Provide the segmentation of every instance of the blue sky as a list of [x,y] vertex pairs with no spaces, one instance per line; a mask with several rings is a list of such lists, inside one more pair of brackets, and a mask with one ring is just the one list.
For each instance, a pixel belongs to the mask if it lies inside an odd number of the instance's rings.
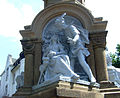
[[30,25],[37,14],[43,9],[43,5],[44,5],[42,0],[0,0],[0,13],[1,11],[0,20],[0,28],[1,26],[0,35],[0,74],[2,73],[5,67],[8,54],[11,54],[12,56],[12,57],[17,59],[19,57],[19,53],[22,51],[22,47],[20,41],[22,39],[20,33],[19,35],[19,30],[23,30],[25,25]]
[[[13,58],[17,58],[16,59],[19,57],[19,53],[23,50],[22,49],[19,39],[20,41],[21,37],[19,33],[19,30],[23,30],[24,26],[26,25],[30,25],[35,17],[43,8],[44,4],[43,5],[43,0],[0,0],[0,13],[1,11],[0,18],[0,74],[1,74],[5,67],[6,62],[8,54],[11,54]],[[92,14],[96,17],[102,17],[105,19],[103,20],[108,20],[108,24],[107,28],[108,32],[107,39],[107,45],[109,52],[114,52],[117,43],[120,43],[119,24],[120,20],[120,16],[119,12],[120,6],[119,7],[120,1],[118,0],[115,1],[111,0],[86,0],[86,7],[91,10]],[[113,4],[114,2],[114,6]]]
[[43,0],[8,0],[9,3],[13,4],[16,8],[20,9],[23,5],[24,4],[30,5],[34,11],[34,12],[38,12],[42,9],[40,9],[41,7],[39,6],[43,6]]

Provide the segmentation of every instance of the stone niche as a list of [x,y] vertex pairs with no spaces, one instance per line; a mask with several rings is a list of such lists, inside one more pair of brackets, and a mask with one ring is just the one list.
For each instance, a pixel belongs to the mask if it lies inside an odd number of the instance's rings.
[[[20,98],[24,97],[25,98],[58,98],[56,97],[65,98],[65,97],[72,98],[77,98],[75,97],[84,98],[112,98],[110,93],[104,93],[108,91],[111,92],[114,90],[103,89],[104,88],[113,87],[115,86],[111,86],[112,84],[108,82],[108,78],[105,52],[106,42],[107,31],[104,29],[106,29],[107,21],[103,21],[101,17],[97,18],[94,18],[89,10],[83,6],[79,1],[79,3],[69,2],[61,2],[57,3],[48,5],[50,6],[45,6],[45,9],[43,10],[36,16],[31,25],[27,26],[24,26],[25,30],[21,30],[20,33],[21,34],[23,38],[21,41],[23,48],[23,49],[25,56],[25,63],[24,82],[24,86],[18,89],[18,90],[14,96],[21,96]],[[82,27],[89,31],[89,38],[90,44],[85,46],[89,49],[90,55],[86,59],[97,81],[97,82],[101,84],[100,88],[99,88],[95,86],[91,87],[85,83],[82,84],[69,82],[67,81],[62,81],[62,79],[58,79],[60,80],[53,83],[49,83],[45,86],[36,86],[38,82],[39,76],[40,76],[39,67],[42,63],[42,47],[43,43],[42,36],[45,26],[53,19],[63,14],[65,12],[68,16],[72,17],[81,23]],[[44,0],[46,4],[49,0]],[[52,3],[56,0],[51,0]],[[117,91],[119,90],[115,88],[116,89]]]

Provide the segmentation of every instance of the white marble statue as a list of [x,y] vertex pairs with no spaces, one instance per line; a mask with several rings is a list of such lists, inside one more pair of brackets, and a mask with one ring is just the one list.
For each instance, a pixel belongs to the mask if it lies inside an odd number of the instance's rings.
[[[75,62],[73,61],[75,61],[74,57],[77,57],[79,62],[79,63],[87,74],[91,82],[96,82],[96,80],[93,75],[91,70],[88,64],[86,63],[85,56],[89,56],[90,53],[89,52],[87,49],[86,47],[85,49],[85,44],[89,44],[89,41],[87,33],[86,35],[87,30],[83,29],[79,29],[79,31],[77,27],[71,24],[66,24],[64,17],[65,15],[66,17],[66,13],[65,13],[61,16],[56,18],[55,22],[55,26],[60,30],[58,31],[63,30],[64,30],[67,41],[68,45],[69,43],[70,51],[69,56],[70,58],[72,69],[75,64]],[[82,40],[80,39],[84,39],[85,40]],[[81,37],[82,35],[82,38]]]
[[[55,35],[51,37],[50,42],[47,48],[42,50],[45,50],[43,51],[43,55],[42,60],[43,58],[43,63],[40,67],[40,73],[41,71],[40,75],[41,73],[39,80],[40,81],[38,82],[39,84],[42,78],[43,75],[44,77],[44,81],[45,81],[49,80],[57,75],[60,75],[70,77],[75,80],[79,79],[79,75],[78,75],[71,70],[70,65],[70,61],[66,51],[65,51],[63,46],[59,41],[59,39],[57,35]],[[45,70],[45,75],[44,73]]]

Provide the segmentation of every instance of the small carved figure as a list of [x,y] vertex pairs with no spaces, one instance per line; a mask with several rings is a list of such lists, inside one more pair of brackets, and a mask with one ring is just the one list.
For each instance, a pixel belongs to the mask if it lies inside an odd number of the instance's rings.
[[67,40],[68,45],[69,43],[70,49],[70,54],[69,56],[71,59],[70,58],[71,62],[72,69],[75,64],[74,59],[75,61],[74,57],[77,57],[79,62],[79,63],[87,74],[91,82],[96,82],[96,79],[95,79],[89,66],[85,60],[85,56],[88,56],[90,54],[86,47],[84,46],[86,42],[88,45],[89,41],[88,39],[85,35],[84,38],[85,39],[87,40],[84,42],[81,40],[80,33],[82,33],[82,31],[80,32],[81,31],[77,29],[76,26],[67,24],[66,25],[64,17],[66,14],[65,12],[64,14],[56,19],[55,23],[56,27],[60,30],[64,30],[65,31],[65,35]]
[[[64,49],[63,45],[59,42],[59,37],[58,39],[57,35],[54,35],[51,39],[48,48],[47,47],[43,53],[43,58],[47,58],[47,62],[43,60],[43,65],[40,65],[45,67],[40,67],[41,73],[42,71],[41,75],[45,69],[44,81],[45,79],[45,81],[48,80],[57,75],[61,75],[71,77],[71,78],[76,80],[79,79],[79,75],[78,75],[71,70],[70,65],[70,61],[68,56],[65,50]],[[39,80],[40,82],[40,79]]]

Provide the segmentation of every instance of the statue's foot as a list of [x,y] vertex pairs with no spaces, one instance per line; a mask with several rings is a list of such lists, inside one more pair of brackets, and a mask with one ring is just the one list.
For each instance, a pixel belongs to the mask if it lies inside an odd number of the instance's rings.
[[97,82],[90,82],[90,86],[94,86],[96,83]]
[[94,86],[96,84],[96,80],[93,76],[91,79],[90,86]]
[[90,86],[93,87],[98,87],[99,89],[100,85],[100,84],[96,82],[90,82]]
[[73,75],[71,78],[71,79],[76,80],[80,79],[80,76],[78,75]]
[[91,83],[96,83],[96,79],[93,77],[90,79]]

